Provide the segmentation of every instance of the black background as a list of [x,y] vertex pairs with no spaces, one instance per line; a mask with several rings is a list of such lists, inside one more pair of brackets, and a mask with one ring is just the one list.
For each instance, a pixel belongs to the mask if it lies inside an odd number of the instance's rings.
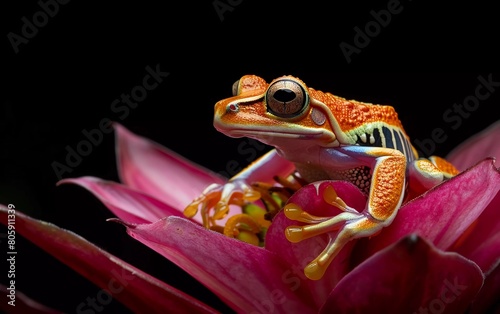
[[[224,312],[230,311],[213,294],[170,262],[126,235],[123,227],[104,221],[113,215],[88,192],[77,186],[67,185],[56,187],[57,178],[52,167],[54,161],[64,163],[67,145],[74,148],[84,138],[82,131],[98,128],[101,119],[106,118],[119,122],[134,132],[154,140],[195,162],[215,171],[223,171],[230,159],[245,165],[245,157],[238,154],[237,148],[242,139],[230,139],[219,133],[211,126],[214,102],[230,95],[232,83],[244,74],[257,74],[268,80],[287,74],[301,78],[308,86],[348,98],[395,106],[410,138],[418,140],[428,139],[436,128],[441,128],[448,138],[436,147],[434,153],[443,156],[465,139],[498,119],[499,96],[494,93],[459,123],[446,121],[442,114],[475,92],[479,75],[487,78],[494,70],[498,56],[498,20],[493,7],[475,2],[474,8],[469,4],[438,5],[417,1],[401,1],[396,14],[370,40],[348,63],[339,46],[343,42],[354,45],[355,27],[362,29],[375,18],[369,12],[385,10],[391,1],[372,2],[368,5],[353,1],[348,5],[322,4],[311,1],[295,4],[289,2],[239,1],[227,2],[234,5],[220,17],[214,7],[214,1],[108,3],[73,1],[59,6],[59,10],[16,54],[8,38],[10,32],[20,35],[24,16],[29,20],[41,9],[37,1],[19,1],[17,7],[2,8],[4,64],[0,114],[0,204],[15,204],[18,210],[75,232],[113,254]],[[18,252],[16,288],[43,303],[69,313],[88,297],[94,297],[100,289],[18,235]],[[94,176],[117,181],[113,134],[107,134],[99,145],[64,177]],[[142,83],[146,66],[157,66],[170,75],[123,119],[110,107],[113,101]],[[117,300],[103,309],[108,313],[127,311]],[[5,283],[7,278],[0,269],[0,282]],[[500,74],[492,73],[492,79],[500,81]]]

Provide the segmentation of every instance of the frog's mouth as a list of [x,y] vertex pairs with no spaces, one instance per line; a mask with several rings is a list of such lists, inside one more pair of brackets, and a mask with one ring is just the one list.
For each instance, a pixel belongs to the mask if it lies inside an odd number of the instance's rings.
[[315,139],[320,138],[325,136],[324,132],[318,131],[304,132],[288,132],[281,130],[274,130],[268,127],[264,129],[255,129],[241,128],[237,129],[225,130],[217,129],[228,136],[233,137],[248,137],[261,139],[270,138],[277,138],[300,139]]
[[295,146],[297,145],[302,146],[297,141],[305,140],[310,142],[308,143],[312,145],[329,146],[338,146],[338,142],[335,137],[328,133],[320,130],[302,130],[298,132],[293,132],[281,130],[277,130],[273,128],[267,127],[262,129],[256,128],[248,128],[222,129],[216,128],[222,133],[230,137],[237,138],[246,137],[254,139],[271,146],[275,146],[290,145]]

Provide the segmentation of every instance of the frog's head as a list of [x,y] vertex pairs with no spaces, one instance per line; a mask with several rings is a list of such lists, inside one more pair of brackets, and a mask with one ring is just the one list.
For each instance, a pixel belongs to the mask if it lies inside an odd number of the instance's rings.
[[[279,147],[292,145],[297,148],[304,145],[335,146],[340,145],[332,128],[333,117],[331,112],[325,104],[314,97],[316,91],[307,87],[300,79],[290,76],[284,76],[276,79],[269,83],[256,75],[246,75],[233,84],[233,97],[218,101],[215,106],[214,125],[217,130],[231,137],[250,137],[272,146]],[[303,143],[300,139],[307,140]]]

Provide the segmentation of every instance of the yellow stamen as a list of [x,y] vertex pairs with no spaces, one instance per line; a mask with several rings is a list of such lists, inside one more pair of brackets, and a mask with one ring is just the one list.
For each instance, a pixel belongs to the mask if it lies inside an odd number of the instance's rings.
[[238,235],[241,229],[245,230],[250,231],[255,234],[261,232],[261,226],[256,222],[254,218],[247,214],[238,214],[233,216],[228,219],[224,228],[224,235],[233,238]]
[[266,210],[261,207],[257,205],[252,203],[248,203],[242,207],[243,211],[243,213],[247,214],[253,218],[254,218],[257,223],[262,227],[264,228],[268,228],[271,224],[271,222],[265,219],[266,211]]
[[291,196],[291,194],[287,193],[286,192],[286,191],[281,190],[279,191],[273,191],[272,196],[276,202],[277,202],[281,205],[279,206],[282,207],[282,205],[286,203]]
[[260,192],[253,189],[249,189],[247,190],[246,190],[243,196],[243,199],[249,202],[251,202],[259,200],[261,197],[261,196]]
[[270,193],[270,188],[272,188],[272,186],[266,183],[258,182],[252,184],[253,189],[259,193],[261,197],[261,199],[265,206],[268,213],[269,212],[278,211],[280,207],[280,206],[275,200]]
[[252,187],[255,188],[260,188],[262,190],[266,190],[266,191],[272,188],[273,186],[273,185],[263,182],[254,182],[253,184],[252,182]]
[[259,246],[259,241],[260,243],[259,237],[254,233],[248,231],[242,230],[244,231],[240,231],[236,237],[238,239],[244,242],[257,246]]
[[275,176],[273,179],[284,187],[294,191],[296,191],[300,189],[302,185],[298,182],[297,183],[293,176],[287,177],[289,178],[284,178],[279,176]]
[[256,217],[263,216],[266,212],[264,209],[257,205],[252,203],[247,203],[249,204],[246,204],[242,207],[243,213],[247,214],[255,218]]

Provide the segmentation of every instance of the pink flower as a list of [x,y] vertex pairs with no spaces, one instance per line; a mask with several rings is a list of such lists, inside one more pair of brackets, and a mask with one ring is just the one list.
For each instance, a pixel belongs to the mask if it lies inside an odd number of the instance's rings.
[[[370,239],[353,240],[344,247],[320,280],[308,280],[303,274],[303,267],[322,251],[328,240],[326,234],[291,244],[284,235],[285,227],[298,223],[286,218],[282,211],[275,217],[267,232],[264,247],[255,246],[204,228],[200,225],[202,217],[184,218],[183,209],[210,184],[225,182],[219,176],[188,161],[157,144],[133,134],[116,124],[118,169],[122,184],[91,177],[65,179],[60,183],[74,183],[88,189],[106,205],[126,227],[130,235],[172,261],[215,293],[236,312],[251,313],[384,312],[388,313],[437,312],[455,313],[467,310],[477,313],[487,310],[499,310],[497,300],[500,289],[500,174],[491,158],[500,156],[500,122],[484,132],[470,139],[450,154],[450,160],[464,172],[404,205],[391,225]],[[150,312],[214,312],[211,308],[101,250],[74,234],[18,213],[17,231],[106,290],[113,277],[112,270],[125,271],[130,283],[114,296],[133,310],[145,312],[145,305]],[[342,181],[324,181],[304,186],[290,198],[289,203],[298,204],[309,213],[322,216],[335,214],[338,210],[324,201],[323,194],[331,186],[350,207],[363,209],[366,199],[355,186]],[[6,224],[7,208],[1,210],[2,222]]]

